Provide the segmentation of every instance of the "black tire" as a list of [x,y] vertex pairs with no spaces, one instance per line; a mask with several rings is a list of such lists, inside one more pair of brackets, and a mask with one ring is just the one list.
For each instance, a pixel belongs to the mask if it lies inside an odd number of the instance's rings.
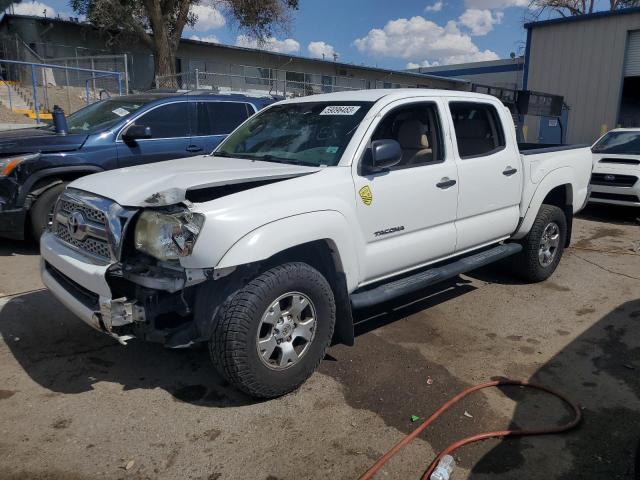
[[[330,284],[320,272],[305,263],[293,262],[274,267],[260,274],[226,301],[219,309],[209,344],[212,361],[221,375],[237,388],[254,397],[269,398],[281,396],[296,389],[311,376],[324,356],[332,338],[335,322],[336,310],[334,297]],[[308,298],[315,313],[316,322],[312,339],[297,361],[289,366],[269,368],[258,353],[258,328],[264,328],[262,318],[278,298],[292,292],[299,293]],[[273,331],[266,336],[274,335]]]
[[[567,234],[567,222],[564,211],[556,206],[543,204],[540,209],[528,235],[520,242],[523,246],[523,251],[517,255],[513,257],[511,265],[513,271],[520,278],[528,282],[540,282],[549,278],[555,271],[563,253]],[[544,265],[539,254],[545,232],[553,224],[558,226],[558,244],[548,264]]]
[[37,199],[30,210],[30,221],[32,234],[35,240],[38,241],[49,224],[50,215],[53,213],[53,209],[59,196],[66,187],[69,182],[63,182],[52,187],[44,191]]

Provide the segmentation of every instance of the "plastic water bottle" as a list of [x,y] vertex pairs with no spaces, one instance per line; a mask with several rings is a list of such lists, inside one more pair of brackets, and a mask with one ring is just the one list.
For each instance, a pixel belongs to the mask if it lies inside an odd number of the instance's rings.
[[430,480],[449,480],[452,472],[455,465],[455,461],[453,457],[449,455],[445,455],[440,461],[430,477]]

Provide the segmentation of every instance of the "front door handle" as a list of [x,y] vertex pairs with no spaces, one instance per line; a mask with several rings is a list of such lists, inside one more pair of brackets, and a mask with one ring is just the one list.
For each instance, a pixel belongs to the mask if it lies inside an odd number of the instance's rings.
[[517,169],[510,166],[507,166],[505,170],[503,172],[502,171],[503,175],[508,176],[515,175],[513,174],[517,173]]
[[441,189],[447,189],[451,187],[456,184],[456,180],[450,179],[447,177],[443,177],[440,182],[436,184],[437,187]]
[[190,145],[185,149],[189,152],[194,153],[196,152],[200,152],[204,149],[203,148],[196,145]]

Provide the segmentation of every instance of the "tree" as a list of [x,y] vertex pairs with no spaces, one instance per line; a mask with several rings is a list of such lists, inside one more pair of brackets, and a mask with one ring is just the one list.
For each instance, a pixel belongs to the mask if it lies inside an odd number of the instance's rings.
[[[154,56],[155,75],[175,75],[176,54],[183,31],[186,26],[194,26],[198,18],[192,11],[192,7],[200,3],[199,0],[70,0],[70,4],[74,11],[85,16],[95,26],[117,36],[124,34],[132,34],[150,48]],[[260,43],[273,34],[274,30],[288,25],[291,11],[298,9],[298,0],[211,0],[210,5],[219,9],[241,29],[246,32]],[[171,86],[177,86],[175,80],[171,80]]]
[[[593,13],[596,6],[597,0],[532,0],[529,7],[537,13],[536,17],[545,10],[551,10],[558,13],[563,17],[571,16],[575,16]],[[640,0],[609,0],[609,10],[612,11],[635,6],[640,6]]]

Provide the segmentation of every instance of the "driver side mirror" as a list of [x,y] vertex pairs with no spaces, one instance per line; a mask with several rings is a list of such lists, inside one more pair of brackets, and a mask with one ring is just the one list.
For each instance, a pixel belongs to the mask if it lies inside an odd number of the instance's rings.
[[368,153],[365,157],[363,165],[365,166],[367,173],[373,173],[383,171],[396,165],[402,160],[402,149],[400,145],[396,140],[388,139],[381,140],[376,140],[372,142]]
[[151,127],[140,125],[132,125],[123,133],[122,138],[125,142],[132,142],[139,139],[148,139],[152,137]]

